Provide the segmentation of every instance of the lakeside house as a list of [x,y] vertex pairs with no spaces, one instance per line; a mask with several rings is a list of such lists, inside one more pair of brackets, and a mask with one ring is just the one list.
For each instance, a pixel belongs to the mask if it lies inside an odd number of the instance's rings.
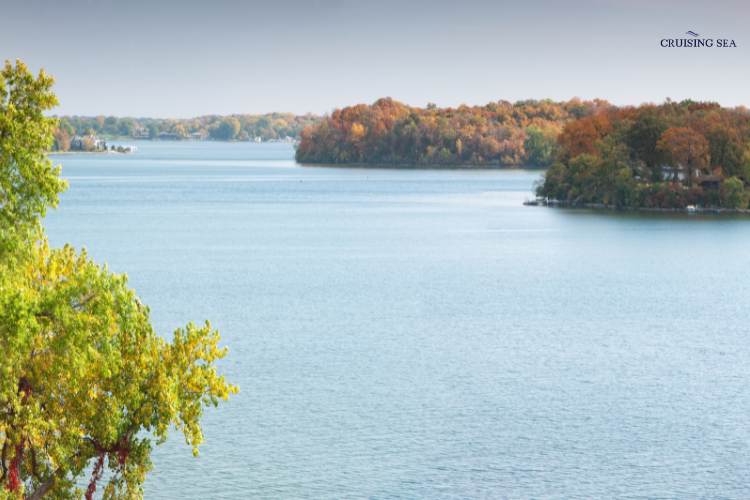
[[720,184],[722,181],[722,177],[719,175],[709,174],[711,175],[703,175],[697,178],[696,181],[698,185],[705,189],[718,189]]
[[190,134],[186,137],[189,140],[200,140],[198,141],[206,140],[209,136],[200,132],[195,132]]
[[87,151],[91,149],[102,150],[106,148],[105,140],[101,139],[94,135],[83,136],[79,136],[75,135],[70,141],[70,150]]
[[[662,166],[661,172],[662,180],[667,181],[673,181],[675,173],[675,168],[668,166]],[[685,180],[686,174],[686,168],[682,166],[678,166],[676,169],[677,176],[677,180],[681,182]],[[695,178],[700,175],[700,170],[696,168],[694,172],[692,177]]]
[[148,128],[144,126],[142,126],[136,123],[135,127],[136,137],[137,138],[145,139],[149,138],[150,134]]

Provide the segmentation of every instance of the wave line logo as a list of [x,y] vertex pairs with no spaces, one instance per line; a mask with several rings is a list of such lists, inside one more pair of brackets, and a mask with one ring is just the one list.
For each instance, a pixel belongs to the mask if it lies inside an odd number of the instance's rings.
[[694,37],[696,37],[700,36],[699,34],[692,31],[688,31],[685,33]]

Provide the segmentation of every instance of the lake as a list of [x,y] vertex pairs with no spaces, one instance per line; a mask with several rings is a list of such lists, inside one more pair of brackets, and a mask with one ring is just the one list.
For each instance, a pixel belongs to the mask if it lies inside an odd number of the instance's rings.
[[166,338],[189,321],[211,320],[230,352],[218,367],[242,392],[217,408],[207,409],[203,420],[206,442],[197,460],[177,432],[153,453],[154,470],[145,485],[145,499],[605,499],[741,499],[750,497],[750,315],[748,301],[750,258],[750,216],[621,212],[522,206],[541,171],[509,170],[464,171],[326,168],[297,165],[290,144],[139,142],[138,154],[53,156],[71,185],[44,223],[52,244],[86,247],[91,257],[116,272],[126,272],[135,291],[151,307],[154,327]]

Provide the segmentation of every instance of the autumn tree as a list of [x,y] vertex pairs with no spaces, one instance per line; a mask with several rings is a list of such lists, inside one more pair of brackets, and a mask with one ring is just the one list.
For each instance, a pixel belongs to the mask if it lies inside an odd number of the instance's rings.
[[185,137],[186,133],[184,128],[181,124],[177,124],[175,125],[174,125],[171,132],[176,135],[181,139]]
[[[151,436],[163,443],[172,425],[182,432],[195,453],[203,438],[199,421],[205,406],[214,405],[238,390],[217,373],[214,363],[227,353],[218,346],[219,336],[207,323],[200,328],[192,324],[175,332],[171,343],[164,341],[151,327],[150,312],[127,286],[126,276],[112,273],[66,245],[63,249],[50,248],[39,225],[48,207],[56,207],[59,195],[67,187],[44,153],[50,149],[55,120],[44,117],[43,113],[58,103],[51,89],[54,79],[41,71],[35,79],[18,60],[14,68],[8,61],[0,76],[0,250],[0,419],[0,500],[70,499],[84,496],[91,500],[106,466],[112,474],[103,489],[105,499],[140,499],[146,474],[150,471]],[[75,486],[93,461],[93,473],[85,492]]]
[[564,155],[568,158],[574,158],[580,154],[584,153],[591,154],[597,154],[595,146],[596,141],[605,135],[611,132],[612,126],[608,116],[604,114],[600,114],[586,117],[574,122],[568,123],[558,137],[557,141],[563,149]]
[[69,150],[70,146],[70,137],[68,133],[63,129],[59,127],[55,127],[52,132],[52,134],[55,140],[55,150],[65,151]]
[[657,149],[668,153],[674,170],[675,182],[677,179],[677,170],[679,166],[684,167],[686,185],[691,186],[695,174],[706,168],[709,162],[709,147],[708,143],[704,137],[693,129],[685,127],[671,127],[662,133],[661,139],[657,142]]

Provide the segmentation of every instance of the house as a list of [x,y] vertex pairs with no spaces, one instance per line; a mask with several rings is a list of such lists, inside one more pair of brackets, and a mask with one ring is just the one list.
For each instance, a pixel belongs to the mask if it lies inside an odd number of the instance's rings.
[[88,151],[90,149],[104,150],[106,147],[105,141],[93,135],[85,136],[79,136],[75,135],[70,141],[70,150]]
[[716,175],[710,174],[712,175],[705,175],[698,177],[697,182],[702,188],[707,189],[718,189],[722,179],[720,175]]
[[196,132],[189,134],[186,139],[193,140],[204,140],[208,138],[208,135],[204,134],[200,132]]
[[[675,168],[666,165],[661,167],[661,175],[663,181],[674,181]],[[685,180],[686,172],[689,172],[686,167],[678,166],[676,169],[677,177],[677,181],[681,182]],[[697,177],[700,173],[699,169],[696,168],[693,172],[693,178]]]
[[144,126],[142,126],[136,123],[135,127],[136,135],[137,138],[148,138],[150,135],[148,128]]

